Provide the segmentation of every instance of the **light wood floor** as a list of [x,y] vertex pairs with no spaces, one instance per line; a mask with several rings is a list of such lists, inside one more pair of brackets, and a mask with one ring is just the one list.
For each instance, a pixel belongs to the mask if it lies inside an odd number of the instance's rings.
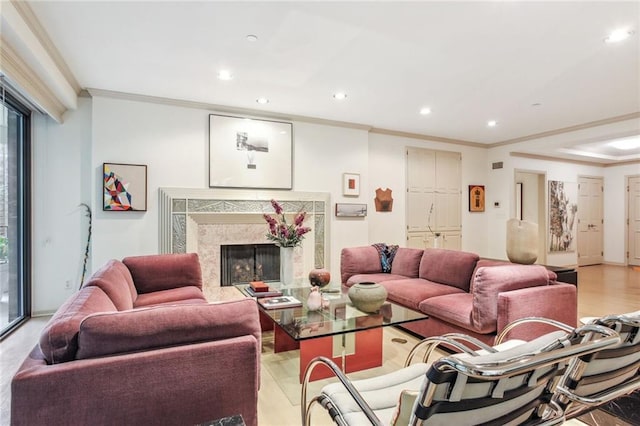
[[[602,265],[579,268],[578,309],[579,317],[590,316],[601,316],[612,313],[632,312],[640,309],[640,271],[629,267]],[[10,409],[10,380],[22,361],[37,342],[39,334],[49,318],[33,318],[0,343],[0,425],[8,425]],[[269,335],[265,338],[263,364],[259,397],[259,413],[260,425],[272,426],[300,425],[300,406],[297,400],[292,402],[277,382],[277,374],[272,374],[273,369],[265,362],[277,362],[270,353]],[[389,330],[385,335],[385,364],[400,365],[415,339],[397,330]],[[323,425],[331,423],[319,409],[314,412],[314,424]],[[409,341],[404,345],[390,341],[394,337],[404,337]],[[315,383],[309,392],[320,387],[323,383]],[[582,424],[572,420],[571,424]]]

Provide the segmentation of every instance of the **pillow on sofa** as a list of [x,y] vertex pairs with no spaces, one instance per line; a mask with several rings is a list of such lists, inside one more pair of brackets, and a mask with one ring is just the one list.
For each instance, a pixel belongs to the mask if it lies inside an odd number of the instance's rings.
[[76,359],[82,359],[124,353],[183,344],[225,339],[226,338],[251,334],[260,342],[261,333],[256,302],[249,298],[235,301],[211,304],[175,305],[136,309],[128,311],[90,315],[81,322],[78,338],[78,348]]
[[116,311],[116,307],[106,293],[98,287],[91,286],[82,289],[69,298],[56,312],[44,328],[39,341],[40,348],[48,364],[55,364],[70,361],[75,358],[78,347],[78,334],[82,320],[89,315],[97,312]]
[[393,260],[392,265],[391,274],[399,275],[411,278],[417,278],[419,274],[420,261],[423,255],[423,249],[407,248],[399,247]]
[[359,274],[367,274],[382,273],[382,269],[379,255],[377,250],[372,246],[363,246],[359,247],[343,248],[341,251],[341,261],[340,265],[341,273],[341,283],[345,284],[352,275]]
[[465,291],[469,291],[470,283],[475,265],[479,258],[478,254],[454,250],[429,248],[424,250],[424,253],[420,262],[419,277],[438,283],[445,284],[457,287]]
[[131,275],[127,267],[121,262],[117,260],[110,260],[91,277],[82,287],[94,286],[99,287],[108,295],[118,310],[127,310],[132,309],[138,295]]
[[491,333],[497,331],[498,299],[499,293],[514,290],[538,286],[545,286],[549,284],[549,275],[546,268],[540,265],[513,265],[483,267],[478,268],[471,285],[471,293],[473,297],[472,322],[480,333]]
[[187,253],[183,254],[168,254],[126,257],[122,261],[130,271],[133,281],[138,293],[146,293],[185,286],[194,286],[202,289],[202,275],[198,255],[195,253]]

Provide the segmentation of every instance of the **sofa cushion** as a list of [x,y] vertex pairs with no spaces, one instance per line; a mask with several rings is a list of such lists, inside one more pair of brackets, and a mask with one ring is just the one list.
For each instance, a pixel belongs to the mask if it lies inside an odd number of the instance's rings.
[[432,282],[419,278],[402,278],[404,279],[384,281],[379,283],[387,290],[387,299],[413,309],[417,310],[421,301],[434,297],[446,294],[459,293],[464,293],[463,291],[455,287]]
[[472,321],[473,295],[465,292],[452,294],[434,297],[424,300],[418,304],[418,310],[430,316],[466,329],[476,331]]
[[135,308],[142,307],[148,307],[153,305],[172,304],[183,304],[206,303],[206,299],[200,288],[192,286],[188,286],[171,289],[158,291],[139,295],[134,306]]
[[128,311],[94,314],[85,318],[80,325],[78,344],[77,359],[84,359],[120,353],[124,353],[183,344],[218,340],[245,335],[253,335],[260,346],[261,334],[256,303],[251,298],[221,303],[156,307],[137,309]]
[[130,257],[123,259],[123,262],[130,271],[136,288],[139,294],[163,290],[185,286],[194,286],[202,289],[202,275],[198,255],[195,253],[186,253],[184,254],[168,254]]
[[93,286],[100,287],[110,298],[118,310],[127,310],[132,308],[137,297],[137,292],[131,275],[127,267],[121,262],[117,260],[110,260],[101,268],[83,285],[84,287]]
[[517,265],[513,265],[482,267],[477,270],[471,286],[471,293],[473,297],[473,303],[472,320],[475,328],[482,333],[491,333],[497,331],[498,299],[499,293],[514,290],[538,286],[545,286],[549,284],[549,277],[546,267],[539,265]]
[[[514,265],[514,263],[505,260],[491,259],[484,259],[480,258],[476,264],[476,267],[474,271],[472,276],[475,276],[475,272],[481,267],[492,266],[497,266]],[[557,274],[550,270],[547,271],[550,281],[555,281],[557,278]]]
[[439,249],[433,249],[429,248],[425,249],[420,264],[419,277],[438,283],[454,286],[468,292],[473,271],[479,258],[478,254],[453,250]]
[[418,278],[420,263],[423,253],[423,249],[407,248],[399,247],[393,260],[392,265],[391,274],[400,275],[410,278]]
[[380,283],[385,281],[394,280],[399,280],[407,278],[402,275],[398,275],[391,273],[385,273],[379,272],[381,273],[359,274],[353,275],[349,277],[345,284],[347,287],[351,287],[354,284],[362,282],[373,282]]
[[78,348],[78,334],[82,320],[89,315],[99,312],[108,311],[113,312],[118,311],[110,298],[100,287],[92,286],[83,288],[68,299],[56,312],[42,331],[39,342],[40,348],[48,364],[63,363],[74,359]]
[[367,274],[382,273],[382,268],[378,252],[374,246],[362,246],[360,247],[343,248],[341,252],[341,262],[340,266],[341,270],[341,283],[346,284],[350,277],[355,274]]

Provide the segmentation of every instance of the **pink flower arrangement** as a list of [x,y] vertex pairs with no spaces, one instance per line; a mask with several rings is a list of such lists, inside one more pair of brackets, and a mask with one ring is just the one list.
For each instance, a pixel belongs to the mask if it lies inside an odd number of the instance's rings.
[[269,227],[269,231],[266,235],[266,237],[280,247],[295,247],[300,245],[305,234],[309,232],[311,228],[302,225],[306,217],[306,212],[300,212],[296,214],[292,224],[287,223],[285,215],[282,206],[275,200],[270,200],[275,212],[276,217],[266,214],[262,214]]

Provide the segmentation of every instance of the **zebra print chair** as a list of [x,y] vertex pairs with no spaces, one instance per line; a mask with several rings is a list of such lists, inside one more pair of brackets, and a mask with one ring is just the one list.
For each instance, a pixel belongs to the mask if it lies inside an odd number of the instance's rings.
[[[306,369],[301,394],[301,411],[303,425],[310,425],[312,408],[317,404],[323,406],[337,425],[387,424],[400,425],[474,425],[559,424],[565,420],[562,408],[551,401],[555,384],[571,358],[587,355],[619,343],[618,334],[610,328],[599,325],[590,324],[575,329],[555,331],[528,342],[518,342],[490,347],[462,335],[455,334],[425,339],[420,345],[427,345],[429,355],[438,345],[457,349],[460,353],[441,358],[431,364],[424,362],[414,363],[396,372],[374,378],[351,382],[332,361],[323,357],[315,358]],[[325,386],[318,395],[307,401],[307,385],[312,372],[319,365],[325,365],[338,377],[339,381]]]
[[620,335],[621,342],[617,345],[602,350],[595,353],[574,358],[569,364],[566,372],[557,386],[554,402],[565,410],[567,418],[577,417],[585,412],[625,395],[640,389],[640,311],[631,313],[607,316],[592,320],[591,324],[606,327],[616,331]]

